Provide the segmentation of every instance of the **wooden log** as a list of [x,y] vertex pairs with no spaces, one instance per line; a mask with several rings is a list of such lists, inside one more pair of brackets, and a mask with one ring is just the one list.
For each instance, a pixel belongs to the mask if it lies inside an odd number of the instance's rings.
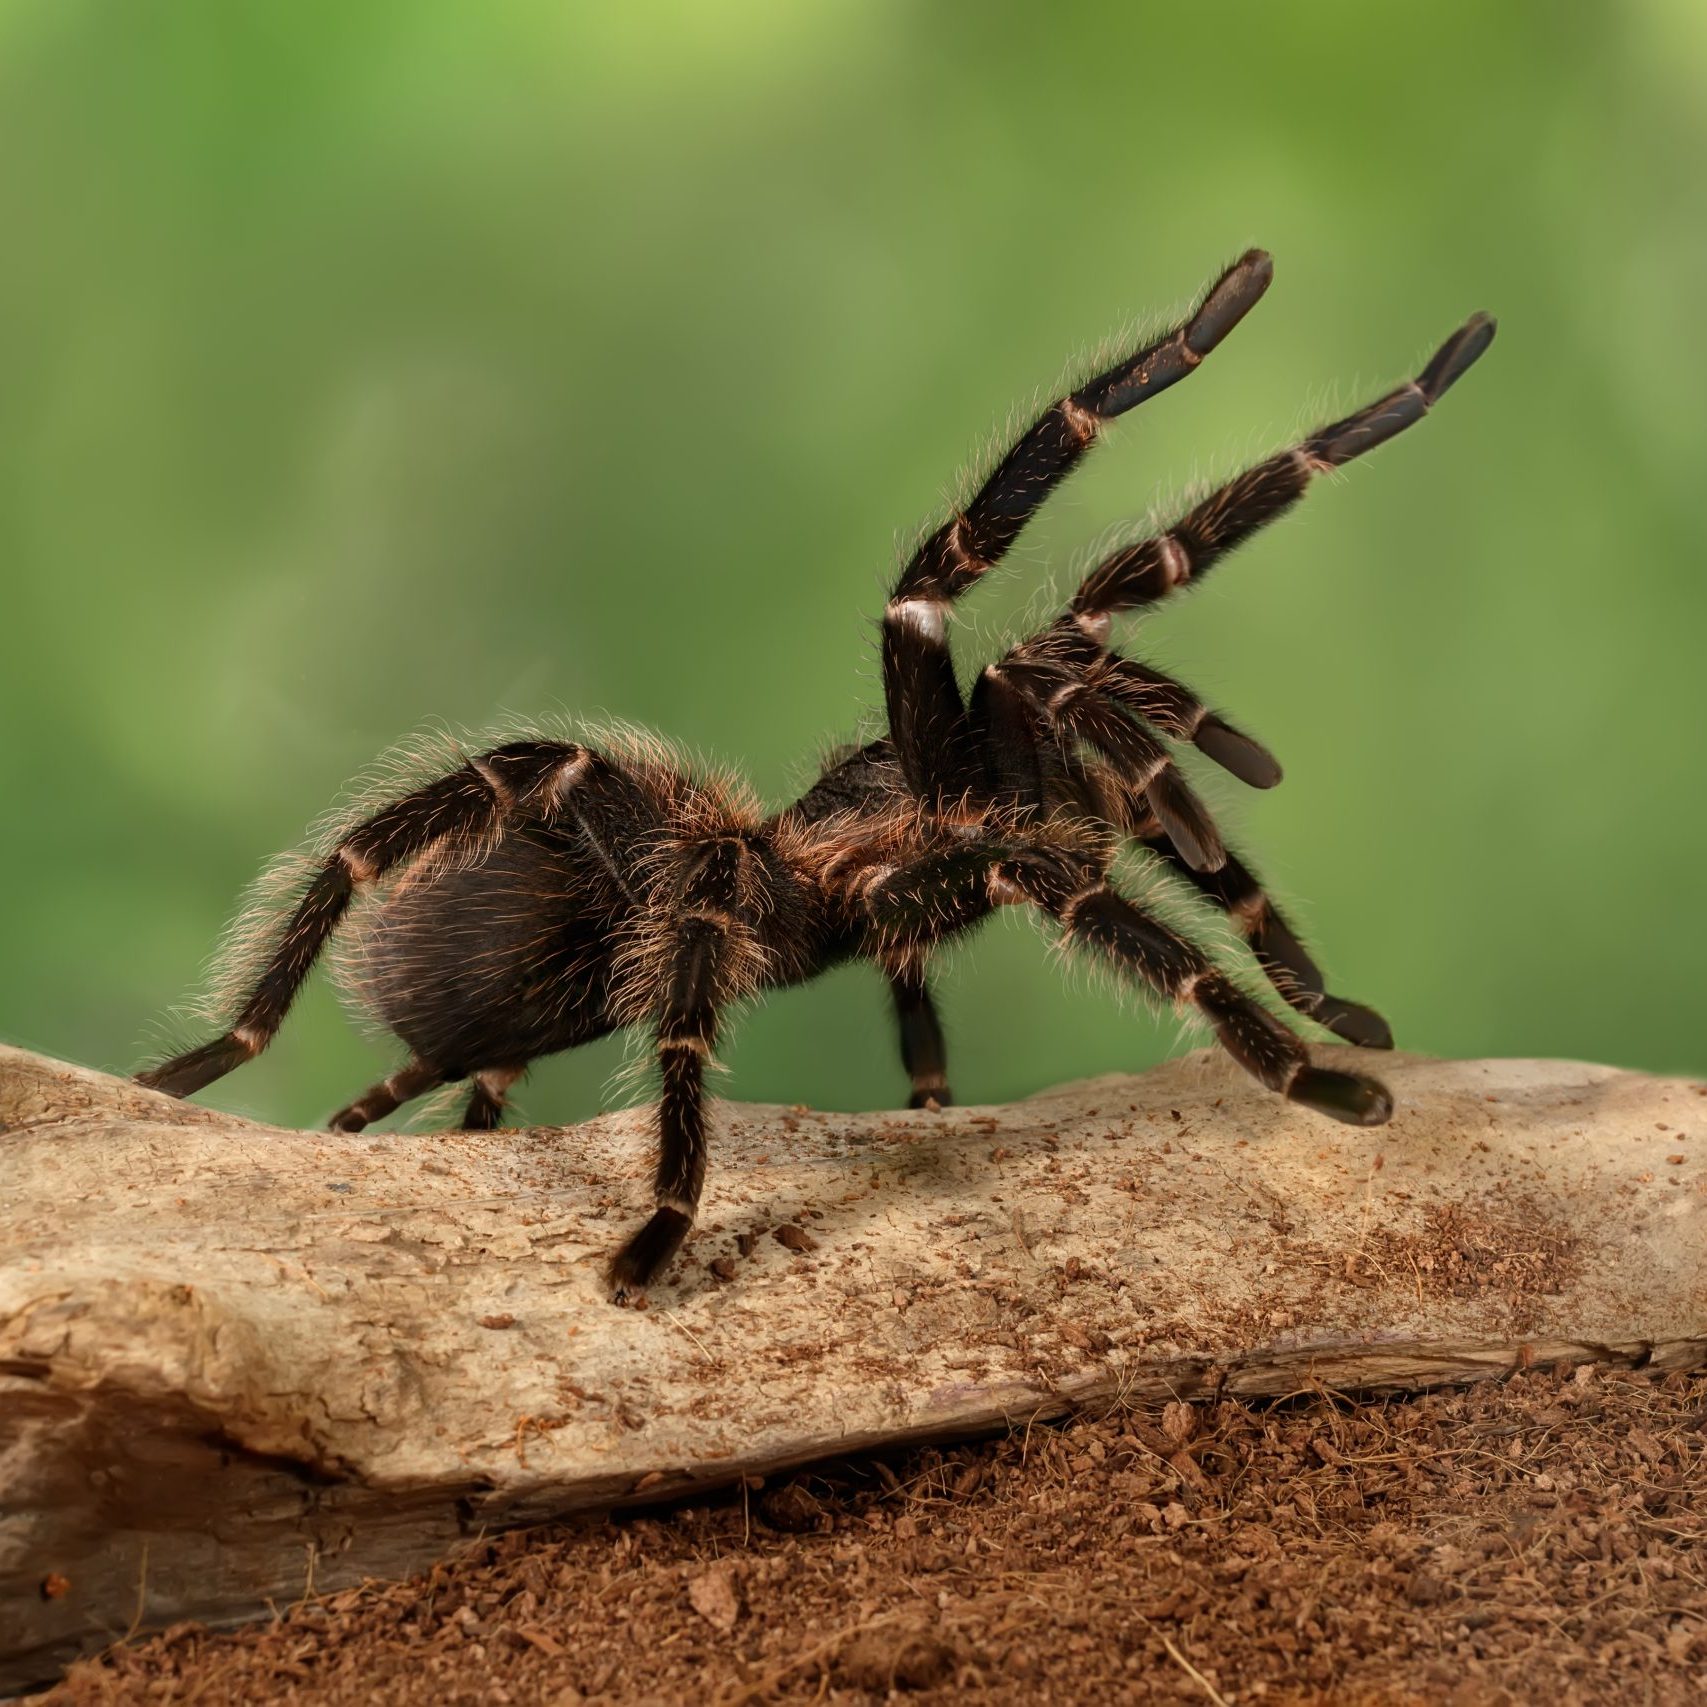
[[875,1445],[968,1434],[1123,1398],[1422,1388],[1565,1358],[1696,1367],[1707,1360],[1707,1086],[1568,1062],[1382,1060],[1399,1112],[1385,1129],[1346,1129],[1268,1096],[1209,1051],[1141,1076],[1095,1079],[1003,1107],[854,1115],[729,1104],[720,1109],[704,1219],[644,1312],[607,1304],[601,1265],[645,1207],[650,1150],[644,1109],[565,1129],[358,1136],[277,1131],[13,1049],[0,1053],[0,1686],[28,1684],[114,1636],[183,1619],[234,1622],[310,1592],[416,1569],[472,1533],[600,1505],[653,1500]]

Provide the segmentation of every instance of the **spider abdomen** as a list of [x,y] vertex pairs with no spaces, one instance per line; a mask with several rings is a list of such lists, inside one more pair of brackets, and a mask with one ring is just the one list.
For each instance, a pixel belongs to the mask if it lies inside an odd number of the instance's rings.
[[357,921],[341,959],[342,982],[353,999],[408,1045],[416,1057],[459,1075],[491,1067],[512,1066],[592,1040],[614,1029],[609,1007],[612,959],[635,909],[609,873],[580,846],[584,837],[531,820],[511,821],[494,844],[470,861],[416,868]]

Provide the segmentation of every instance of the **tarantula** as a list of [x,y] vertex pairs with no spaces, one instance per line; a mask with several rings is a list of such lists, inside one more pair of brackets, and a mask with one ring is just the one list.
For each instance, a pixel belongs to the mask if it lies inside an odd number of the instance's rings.
[[411,1049],[408,1063],[331,1118],[333,1130],[357,1131],[436,1085],[471,1080],[465,1127],[497,1127],[510,1089],[532,1060],[630,1026],[651,1028],[660,1076],[653,1214],[616,1252],[607,1274],[614,1301],[638,1302],[691,1232],[708,1156],[704,1075],[725,1009],[762,991],[798,984],[854,957],[873,960],[888,980],[914,1107],[948,1104],[944,1041],[926,975],[930,951],[1008,904],[1033,908],[1076,945],[1151,992],[1200,1013],[1237,1063],[1278,1094],[1339,1121],[1372,1126],[1390,1118],[1391,1096],[1375,1078],[1313,1065],[1305,1044],[1193,944],[1109,884],[1115,855],[1132,843],[1179,874],[1235,926],[1283,1002],[1356,1046],[1390,1048],[1390,1030],[1374,1010],[1329,994],[1315,963],[1179,773],[1171,743],[1188,743],[1247,785],[1267,789],[1281,778],[1275,758],[1176,681],[1110,645],[1111,619],[1173,594],[1298,500],[1317,473],[1337,468],[1416,423],[1490,345],[1495,322],[1477,314],[1447,340],[1416,379],[1235,476],[1171,524],[1097,562],[1060,616],[986,668],[963,695],[946,639],[949,610],[1001,557],[1112,420],[1188,376],[1260,299],[1273,277],[1269,255],[1252,249],[1219,276],[1184,322],[1050,405],[1015,441],[967,503],[927,535],[906,564],[881,620],[887,733],[831,759],[801,799],[767,815],[737,782],[690,768],[659,743],[620,735],[593,744],[531,736],[484,750],[331,836],[222,1036],[138,1075],[140,1084],[183,1097],[260,1053],[360,889],[377,889],[351,973],[357,998]]

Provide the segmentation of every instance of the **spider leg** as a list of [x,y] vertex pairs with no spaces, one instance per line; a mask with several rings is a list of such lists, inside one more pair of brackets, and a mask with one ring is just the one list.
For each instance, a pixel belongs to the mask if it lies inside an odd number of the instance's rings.
[[763,879],[753,851],[738,837],[713,835],[678,852],[677,884],[664,909],[662,922],[639,960],[653,1017],[661,1084],[657,1118],[658,1149],[654,1183],[655,1212],[615,1255],[608,1273],[611,1296],[616,1303],[637,1302],[683,1244],[696,1218],[705,1175],[707,1146],[704,1072],[717,1038],[719,1009],[755,988],[763,956],[748,908]]
[[[978,687],[987,695],[1003,688],[1011,690],[1030,707],[1035,723],[1040,722],[1059,740],[1082,740],[1096,751],[1123,787],[1145,801],[1179,847],[1182,856],[1199,869],[1217,870],[1227,855],[1212,817],[1173,763],[1167,747],[1132,710],[1116,701],[1085,677],[1048,659],[1020,658],[987,667]],[[975,707],[983,708],[975,693]]]
[[1385,1019],[1375,1010],[1328,993],[1322,973],[1300,939],[1265,892],[1257,876],[1233,854],[1216,873],[1197,871],[1184,859],[1165,832],[1139,838],[1223,912],[1249,944],[1270,983],[1289,1005],[1351,1043],[1366,1048],[1391,1049],[1394,1037]]
[[1109,651],[1090,671],[1090,684],[1134,711],[1149,724],[1170,738],[1192,742],[1210,760],[1249,786],[1264,790],[1277,785],[1283,776],[1280,765],[1268,749],[1206,706],[1188,686],[1152,667]]
[[444,1076],[437,1067],[419,1060],[412,1060],[406,1066],[369,1089],[358,1099],[334,1115],[328,1123],[328,1129],[335,1132],[355,1133],[395,1111],[401,1104],[421,1095],[443,1082]]
[[839,874],[839,884],[867,915],[871,954],[885,969],[898,1022],[903,1060],[911,1081],[910,1108],[951,1106],[953,1100],[947,1085],[945,1041],[925,975],[926,955],[931,944],[987,916],[994,903],[989,884],[990,873],[1011,844],[1008,839],[991,835],[955,837],[898,864],[889,864],[876,852],[847,864]]
[[[1068,756],[1062,763],[1067,776],[1083,778],[1094,769],[1093,796],[1119,827],[1163,856],[1229,915],[1248,940],[1269,981],[1289,1004],[1356,1045],[1391,1048],[1391,1031],[1377,1012],[1327,994],[1319,969],[1246,868],[1230,855],[1212,818],[1175,769],[1163,744],[1149,730],[1147,718],[1175,736],[1214,734],[1204,748],[1232,772],[1260,787],[1279,779],[1279,767],[1263,747],[1208,712],[1188,689],[1166,676],[1111,653],[1076,680],[1068,670],[1024,658],[988,669],[978,686],[987,694],[1007,693],[1032,707],[1034,749],[1039,721],[1048,722],[1057,736],[1084,739],[1101,757],[1093,768]],[[1004,734],[992,729],[986,739],[1009,748],[1024,740],[1023,731]]]
[[993,829],[990,834],[954,838],[945,845],[918,849],[911,857],[894,864],[873,859],[848,868],[838,879],[867,918],[868,953],[886,967],[921,958],[928,947],[985,918],[993,907],[1013,898],[991,882],[997,863],[1020,845],[1036,858],[1067,860],[1075,871],[1104,852],[1100,846],[1089,852],[1081,837],[1058,849],[1048,839],[1048,830],[1039,825],[1037,832],[1016,837]]
[[946,1081],[946,1057],[944,1037],[925,974],[922,956],[901,956],[892,961],[888,969],[890,990],[899,1028],[901,1053],[912,1086],[908,1108],[947,1107],[954,1102]]
[[920,796],[937,801],[959,797],[978,782],[979,756],[967,736],[965,709],[956,683],[946,635],[947,608],[1006,553],[1031,517],[1089,449],[1103,425],[1189,375],[1261,297],[1272,277],[1271,259],[1252,249],[1222,275],[1183,323],[1050,406],[1004,455],[967,505],[924,539],[905,568],[883,616],[882,659],[890,731],[906,781]]
[[1341,466],[1381,445],[1421,419],[1488,348],[1497,329],[1492,318],[1478,313],[1443,343],[1419,376],[1367,406],[1244,471],[1203,498],[1166,529],[1118,550],[1091,569],[1057,624],[1017,646],[1010,655],[1055,651],[1076,629],[1091,641],[1092,657],[1103,649],[1112,615],[1158,601],[1193,580],[1299,500],[1315,475]]
[[854,878],[884,953],[922,945],[941,933],[941,922],[976,900],[983,907],[1025,900],[1057,921],[1069,946],[1085,949],[1175,1003],[1190,1002],[1210,1022],[1227,1051],[1261,1082],[1289,1099],[1351,1124],[1381,1124],[1391,1113],[1390,1093],[1374,1079],[1313,1066],[1306,1044],[1237,988],[1198,948],[1120,895],[1105,880],[1107,851],[1079,835],[1058,832],[971,841],[949,852],[929,852],[902,866],[872,870],[867,881]]
[[[1039,805],[1046,788],[1026,744],[1027,700],[1050,721],[1095,745],[1127,778],[1142,777],[1151,807],[1192,869],[1214,872],[1225,854],[1211,824],[1170,768],[1159,742],[1120,728],[1107,709],[1111,700],[1174,738],[1191,740],[1212,760],[1252,786],[1270,787],[1280,780],[1280,768],[1266,749],[1203,705],[1189,689],[1151,667],[1107,650],[1113,615],[1159,600],[1195,577],[1299,500],[1316,472],[1340,466],[1413,425],[1485,351],[1494,336],[1494,321],[1477,314],[1446,341],[1415,380],[1241,474],[1201,500],[1168,529],[1117,551],[1091,570],[1061,618],[1015,646],[984,674],[974,690],[971,721],[984,752],[985,777],[1000,798]],[[1075,680],[1089,692],[1074,695]]]
[[1359,1125],[1384,1124],[1393,1110],[1389,1091],[1375,1079],[1315,1066],[1303,1041],[1284,1028],[1221,973],[1200,950],[1123,897],[1098,876],[1078,888],[1058,867],[1021,857],[1001,862],[996,875],[1059,923],[1068,945],[1084,949],[1173,1002],[1193,1004],[1213,1027],[1222,1046],[1259,1081],[1282,1096],[1343,1122]]
[[[1496,324],[1486,315],[1475,315],[1443,344],[1416,379],[1225,483],[1167,529],[1107,557],[1086,577],[1065,614],[986,670],[974,691],[971,721],[985,751],[984,772],[1000,798],[1041,806],[1049,793],[1038,755],[1043,730],[1093,747],[1128,796],[1143,797],[1178,861],[1194,875],[1221,872],[1229,857],[1210,816],[1183,782],[1149,724],[1198,744],[1208,757],[1256,787],[1273,786],[1280,769],[1266,749],[1202,706],[1191,691],[1162,673],[1106,649],[1113,614],[1159,600],[1197,575],[1300,499],[1315,473],[1341,466],[1419,421],[1491,344]],[[1276,923],[1268,934],[1276,947],[1268,962],[1296,980],[1313,974],[1315,991],[1295,982],[1281,993],[1321,995],[1312,1013],[1361,1041],[1376,1045],[1387,1031],[1379,1016],[1326,996],[1315,968],[1292,934]]]
[[501,1127],[510,1086],[523,1075],[523,1067],[484,1070],[471,1075],[473,1089],[461,1123],[461,1130],[492,1130]]
[[471,844],[492,833],[511,804],[521,801],[553,810],[595,758],[585,749],[571,744],[529,741],[494,750],[393,802],[341,836],[298,901],[260,975],[230,1028],[218,1038],[136,1075],[137,1083],[180,1097],[191,1095],[260,1053],[276,1034],[295,996],[360,887],[438,846]]
[[1107,764],[1075,760],[1070,767],[1102,816],[1169,865],[1221,911],[1248,944],[1270,984],[1288,1004],[1358,1047],[1391,1048],[1393,1039],[1386,1021],[1375,1010],[1327,993],[1320,969],[1247,865],[1229,850],[1223,866],[1212,872],[1193,867],[1143,800],[1135,798]]

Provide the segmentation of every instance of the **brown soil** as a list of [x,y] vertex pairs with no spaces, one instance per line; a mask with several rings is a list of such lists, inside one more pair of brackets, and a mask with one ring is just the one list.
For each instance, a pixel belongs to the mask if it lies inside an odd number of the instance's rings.
[[80,1666],[46,1701],[465,1703],[877,1701],[1394,1703],[1681,1703],[1707,1700],[1707,1376],[1652,1376],[1582,1367],[1397,1402],[1352,1405],[1318,1393],[1267,1406],[1237,1404],[1124,1411],[973,1446],[842,1463],[676,1510],[593,1519],[492,1539],[410,1583],[367,1586],[294,1608],[268,1626],[222,1635],[187,1626]]

